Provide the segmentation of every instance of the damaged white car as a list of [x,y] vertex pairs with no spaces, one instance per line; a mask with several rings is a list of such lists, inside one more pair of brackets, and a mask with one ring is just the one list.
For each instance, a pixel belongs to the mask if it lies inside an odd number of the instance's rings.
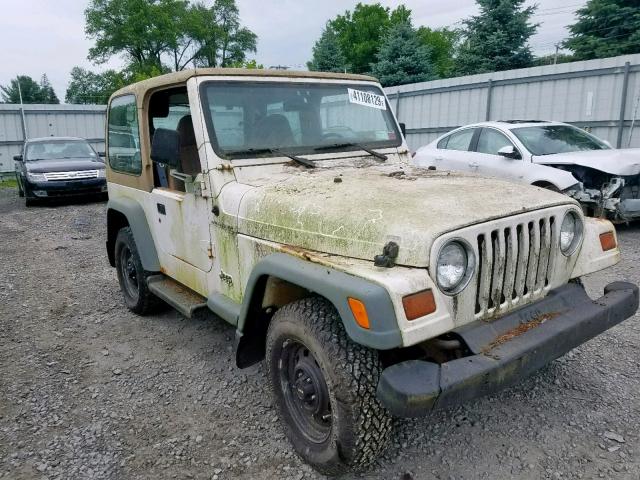
[[506,121],[486,122],[465,126],[452,131],[418,150],[413,160],[417,166],[441,169],[473,172],[488,176],[499,177],[563,192],[579,201],[586,215],[606,218],[618,222],[626,222],[640,219],[640,149],[614,149],[606,142],[576,127],[559,122],[510,120]]

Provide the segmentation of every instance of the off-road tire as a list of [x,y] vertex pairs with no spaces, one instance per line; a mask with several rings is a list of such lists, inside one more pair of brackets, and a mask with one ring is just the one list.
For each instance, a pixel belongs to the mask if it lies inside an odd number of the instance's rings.
[[[266,343],[266,368],[274,394],[278,412],[288,438],[299,455],[308,463],[323,474],[336,475],[352,470],[362,470],[376,460],[385,449],[390,439],[392,430],[392,418],[379,402],[376,396],[376,389],[382,369],[376,351],[354,343],[349,339],[339,316],[332,304],[323,298],[313,297],[293,302],[279,309],[270,322]],[[302,432],[293,412],[286,399],[287,389],[293,389],[293,384],[283,381],[284,353],[292,342],[302,344],[312,354],[326,384],[330,405],[331,424],[327,440],[312,443]]]
[[[118,279],[125,303],[128,309],[137,314],[144,315],[154,312],[162,305],[162,301],[151,292],[148,287],[147,280],[149,273],[144,270],[140,259],[132,232],[130,227],[124,227],[118,233],[114,247],[115,253],[115,263]],[[127,265],[136,279],[131,279],[131,275],[127,278]],[[135,292],[131,287],[134,282],[138,285]],[[126,260],[122,257],[128,257],[130,263]]]

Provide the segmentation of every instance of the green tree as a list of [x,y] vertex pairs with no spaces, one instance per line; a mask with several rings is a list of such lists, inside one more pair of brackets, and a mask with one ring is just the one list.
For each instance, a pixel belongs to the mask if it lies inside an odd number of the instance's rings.
[[190,12],[191,23],[186,36],[192,43],[191,58],[198,66],[209,67],[227,67],[231,65],[245,62],[247,52],[256,52],[257,42],[257,35],[241,25],[238,7],[235,0],[216,0],[211,8],[207,8],[204,4],[196,4]]
[[564,53],[560,53],[556,56],[555,54],[550,54],[534,58],[532,62],[531,66],[541,66],[557,64],[572,62],[576,59],[572,56]]
[[[42,103],[55,104],[60,103],[53,89],[50,84],[46,75],[42,75],[41,83],[38,83],[29,76],[23,75],[19,75],[16,79],[12,79],[8,86],[0,86],[0,94],[4,103],[20,103],[20,92],[21,90],[23,103],[28,104],[37,104]],[[18,81],[20,87],[18,89]]]
[[143,68],[156,67],[162,69],[162,56],[176,47],[182,33],[180,29],[184,26],[183,20],[189,4],[186,0],[91,0],[85,12],[86,22],[85,31],[88,37],[94,40],[96,44],[89,50],[89,59],[97,63],[104,63],[113,55],[124,54],[128,61]]
[[378,3],[370,5],[358,3],[352,12],[347,10],[343,15],[339,15],[328,23],[328,27],[336,33],[341,51],[352,72],[357,73],[368,73],[371,64],[375,62],[382,38],[391,24],[400,23],[409,19],[411,14],[410,10],[402,5],[392,11]]
[[436,75],[441,78],[445,78],[452,75],[454,67],[454,60],[460,40],[460,31],[448,28],[432,29],[421,25],[417,30],[417,34],[422,44],[430,47],[431,57],[431,62],[434,67]]
[[372,74],[378,78],[384,87],[426,81],[436,77],[431,63],[429,47],[422,44],[416,32],[408,21],[403,21],[391,27],[385,35],[377,55],[377,62],[372,65]]
[[570,38],[564,42],[564,47],[573,51],[575,60],[582,60],[615,56],[640,52],[640,0],[589,0],[586,5],[577,11],[577,21],[569,27],[571,34]]
[[40,103],[47,104],[59,104],[60,102],[46,74],[43,74],[41,78],[40,85]]
[[312,71],[339,72],[344,72],[347,68],[345,58],[341,50],[336,33],[328,24],[323,31],[321,36],[316,42],[312,50],[312,60],[307,63],[307,67]]
[[74,67],[71,71],[71,80],[67,88],[65,98],[65,103],[76,104],[106,104],[112,93],[126,85],[128,82],[123,73],[111,69],[101,73],[96,73],[80,67]]
[[480,14],[465,20],[464,40],[455,61],[455,74],[464,75],[512,69],[523,68],[531,65],[533,58],[528,42],[529,38],[535,33],[538,25],[530,23],[531,17],[535,11],[535,6],[523,8],[524,0],[476,0],[480,9]]

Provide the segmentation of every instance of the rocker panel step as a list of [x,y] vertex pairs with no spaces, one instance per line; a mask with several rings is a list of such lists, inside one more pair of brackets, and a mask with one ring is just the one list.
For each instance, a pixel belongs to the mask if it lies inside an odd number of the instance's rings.
[[206,299],[197,293],[185,286],[163,275],[154,275],[147,278],[148,287],[151,292],[171,306],[187,318],[191,318],[196,310],[207,307]]

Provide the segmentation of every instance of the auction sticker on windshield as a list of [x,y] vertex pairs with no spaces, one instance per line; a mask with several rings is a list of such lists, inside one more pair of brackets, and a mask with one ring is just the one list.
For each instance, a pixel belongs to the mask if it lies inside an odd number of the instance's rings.
[[361,105],[375,108],[383,110],[386,110],[386,104],[384,96],[364,91],[357,90],[348,88],[348,94],[350,103],[353,103]]

